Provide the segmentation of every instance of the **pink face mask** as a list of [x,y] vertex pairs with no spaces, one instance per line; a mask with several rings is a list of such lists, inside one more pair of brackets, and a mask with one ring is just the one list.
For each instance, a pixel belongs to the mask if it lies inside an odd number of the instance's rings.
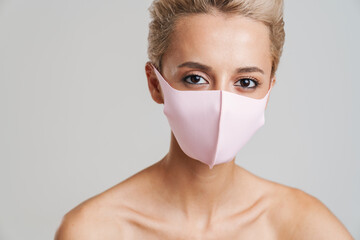
[[185,154],[208,165],[211,170],[215,165],[227,162],[233,160],[238,152],[249,140],[253,135],[265,122],[264,115],[266,104],[271,88],[263,99],[258,99],[250,98],[238,94],[222,90],[190,90],[182,91],[172,88],[153,65],[164,96],[164,106],[163,111],[167,118],[171,129],[179,145]]

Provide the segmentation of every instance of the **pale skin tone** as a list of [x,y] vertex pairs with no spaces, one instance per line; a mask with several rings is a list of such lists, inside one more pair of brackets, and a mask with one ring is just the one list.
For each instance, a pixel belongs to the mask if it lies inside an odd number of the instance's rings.
[[[324,204],[314,197],[300,190],[263,179],[249,172],[235,163],[235,159],[229,162],[217,165],[211,169],[206,165],[187,156],[180,148],[172,133],[168,154],[158,162],[109,189],[85,201],[66,214],[55,236],[55,240],[140,239],[274,239],[310,240],[353,239],[344,226]],[[179,20],[170,45],[162,60],[162,74],[171,86],[179,90],[200,90],[221,89],[254,98],[261,98],[265,96],[271,84],[275,84],[275,77],[271,76],[271,64],[270,44],[267,27],[263,24],[244,17],[203,14],[197,14]],[[163,94],[153,69],[148,62],[145,67],[149,90],[154,101],[159,104],[164,104]],[[196,62],[202,65],[187,64],[178,67],[186,62]],[[199,76],[183,78],[192,73]],[[259,84],[253,88],[256,80]]]

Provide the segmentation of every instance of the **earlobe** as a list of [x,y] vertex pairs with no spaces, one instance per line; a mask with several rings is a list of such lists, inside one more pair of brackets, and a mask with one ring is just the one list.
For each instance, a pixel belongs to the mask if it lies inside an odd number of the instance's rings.
[[145,71],[147,79],[148,85],[149,90],[152,98],[156,103],[160,104],[164,103],[163,98],[163,96],[160,85],[159,80],[158,80],[150,61],[148,61],[145,66]]

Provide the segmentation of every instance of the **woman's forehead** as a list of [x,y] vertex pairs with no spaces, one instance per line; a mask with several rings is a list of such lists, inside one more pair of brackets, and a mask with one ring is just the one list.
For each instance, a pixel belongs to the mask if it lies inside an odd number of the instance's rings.
[[271,56],[270,47],[271,43],[269,37],[269,29],[265,24],[251,19],[239,16],[229,16],[206,14],[196,14],[178,19],[175,29],[171,36],[170,44],[165,55],[175,61],[193,60],[215,65],[219,63],[231,65],[232,63],[237,66],[240,64],[245,65],[260,65],[267,71],[271,71]]

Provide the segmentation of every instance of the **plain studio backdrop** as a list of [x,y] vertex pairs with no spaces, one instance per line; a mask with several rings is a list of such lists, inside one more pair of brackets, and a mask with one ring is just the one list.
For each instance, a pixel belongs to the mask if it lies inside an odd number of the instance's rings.
[[[156,104],[151,98],[148,90],[144,68],[147,57],[147,41],[150,0],[133,1],[97,0],[0,0],[0,240],[52,239],[63,215],[81,202],[103,191],[161,159],[168,151],[170,139],[170,128],[163,112],[163,105]],[[237,164],[263,178],[300,189],[318,198],[341,220],[355,238],[360,239],[360,153],[359,149],[360,97],[360,0],[286,0],[285,4],[286,40],[275,87],[272,92],[266,114],[266,123],[237,155]]]

